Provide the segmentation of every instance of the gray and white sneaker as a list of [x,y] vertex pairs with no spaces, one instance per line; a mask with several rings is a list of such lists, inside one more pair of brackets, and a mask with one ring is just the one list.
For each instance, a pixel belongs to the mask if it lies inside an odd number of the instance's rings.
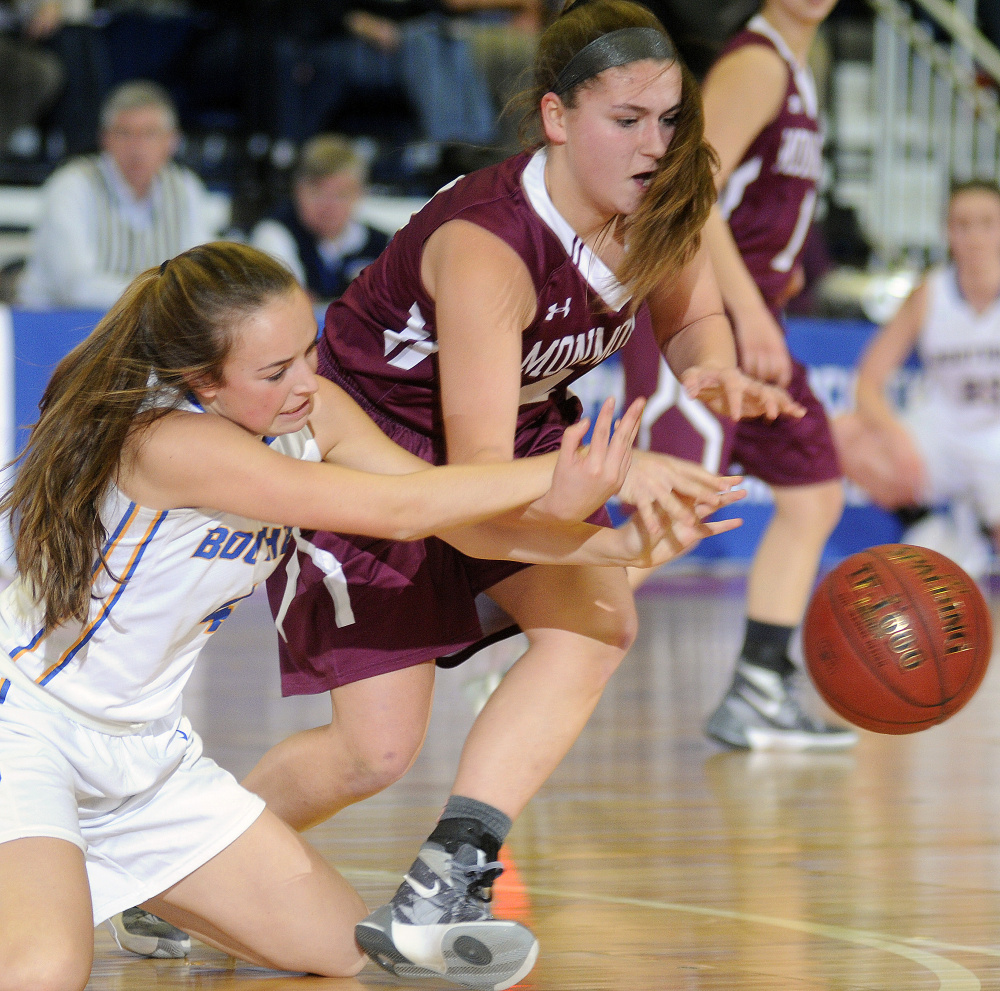
[[106,920],[106,924],[121,949],[146,957],[159,958],[180,958],[188,956],[192,947],[190,936],[159,917],[135,906]]
[[487,863],[484,851],[464,843],[453,856],[436,843],[425,843],[390,903],[376,910],[354,928],[357,941],[374,962],[401,978],[441,978],[469,988],[502,991],[523,979],[533,966],[538,954],[538,943],[531,931],[516,921],[493,918],[490,906],[490,888],[503,869],[499,862]]
[[729,746],[755,750],[773,749],[796,750],[842,750],[854,746],[858,740],[857,733],[846,727],[828,724],[810,715],[803,709],[793,687],[794,674],[783,678],[777,673],[741,660],[737,664],[733,681],[717,708],[708,719],[704,728],[707,735]]

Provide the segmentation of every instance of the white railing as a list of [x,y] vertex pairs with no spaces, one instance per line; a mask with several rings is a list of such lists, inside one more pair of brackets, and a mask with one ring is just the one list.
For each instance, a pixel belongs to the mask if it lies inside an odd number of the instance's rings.
[[871,187],[862,218],[880,264],[890,266],[905,262],[920,265],[939,260],[943,250],[941,228],[950,184],[973,177],[1000,179],[1000,108],[993,82],[1000,84],[1000,53],[975,27],[963,11],[948,0],[913,0],[926,16],[949,41],[937,40],[924,20],[918,20],[900,0],[868,0],[877,14],[875,29],[873,83],[874,134],[871,149]]

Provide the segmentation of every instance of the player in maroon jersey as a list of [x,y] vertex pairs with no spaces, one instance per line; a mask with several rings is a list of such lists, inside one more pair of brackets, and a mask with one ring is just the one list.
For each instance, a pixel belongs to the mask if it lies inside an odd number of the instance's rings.
[[766,0],[762,9],[725,48],[704,82],[706,137],[719,155],[719,199],[705,227],[706,240],[727,310],[735,330],[741,368],[750,375],[784,386],[808,410],[804,418],[734,423],[716,419],[678,390],[651,335],[635,335],[623,354],[628,395],[649,395],[644,432],[654,450],[691,457],[713,470],[734,462],[771,485],[776,510],[755,554],[748,579],[745,639],[730,687],[704,727],[710,736],[731,746],[749,748],[841,749],[855,744],[855,732],[820,721],[803,710],[792,688],[793,666],[787,656],[788,643],[805,610],[825,543],[840,517],[843,499],[840,468],[825,411],[808,386],[805,367],[790,356],[780,323],[783,307],[802,287],[801,253],[812,219],[822,164],[816,88],[806,60],[818,28],[836,0]]
[[[329,310],[319,352],[319,370],[345,389],[397,443],[433,462],[491,463],[546,450],[581,411],[566,386],[627,342],[637,322],[652,321],[685,388],[731,417],[802,413],[781,388],[750,379],[736,368],[735,347],[700,234],[713,198],[710,152],[703,142],[700,98],[657,20],[644,7],[622,0],[588,0],[561,14],[541,40],[531,101],[540,147],[454,182],[431,200]],[[267,754],[245,782],[290,824],[302,829],[385,787],[407,770],[424,738],[433,690],[435,659],[467,647],[482,636],[473,601],[485,591],[525,630],[530,645],[485,706],[469,734],[445,812],[393,900],[358,926],[358,940],[376,961],[401,976],[439,976],[475,987],[507,987],[530,969],[538,946],[528,929],[491,916],[486,891],[500,869],[497,853],[514,819],[574,742],[635,635],[634,603],[623,568],[516,566],[468,559],[435,540],[404,544],[307,531],[269,592],[281,637],[283,686],[287,693],[331,691],[332,725],[292,737]],[[622,492],[645,513],[660,505],[683,525],[691,520],[691,503],[717,504],[731,480],[651,454],[636,460]]]

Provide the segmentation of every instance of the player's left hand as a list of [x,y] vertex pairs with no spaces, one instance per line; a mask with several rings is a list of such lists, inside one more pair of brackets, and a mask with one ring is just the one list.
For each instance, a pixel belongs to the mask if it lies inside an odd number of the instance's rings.
[[635,400],[617,424],[613,426],[615,403],[610,397],[605,402],[596,421],[589,445],[581,446],[589,426],[589,420],[585,418],[565,429],[549,492],[533,503],[531,509],[536,513],[565,521],[582,521],[606,503],[622,486],[628,474],[635,453],[633,448],[645,402],[644,398]]
[[742,476],[722,476],[711,473],[692,461],[660,453],[638,450],[632,453],[631,467],[618,494],[623,502],[635,507],[650,533],[654,533],[660,524],[661,515],[674,524],[692,526],[705,517],[745,496],[745,491],[734,489],[742,480]]
[[631,560],[628,566],[644,570],[658,567],[685,554],[699,544],[702,539],[734,529],[742,525],[742,519],[729,519],[717,521],[706,521],[702,512],[697,512],[693,522],[683,524],[658,507],[655,521],[651,530],[637,511],[617,531],[625,542]]
[[784,388],[768,384],[745,374],[736,368],[714,369],[694,366],[687,369],[679,378],[688,396],[702,402],[718,415],[736,420],[763,417],[772,421],[782,414],[800,419],[805,413],[805,408],[791,397]]

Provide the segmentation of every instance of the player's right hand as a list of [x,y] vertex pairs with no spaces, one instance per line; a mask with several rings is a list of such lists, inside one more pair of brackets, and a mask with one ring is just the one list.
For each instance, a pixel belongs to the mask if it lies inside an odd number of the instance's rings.
[[695,523],[680,522],[660,510],[657,522],[651,531],[638,511],[617,529],[625,544],[626,554],[630,559],[628,566],[644,570],[658,567],[690,551],[705,538],[732,530],[743,524],[740,518],[715,521],[707,521],[699,515]]
[[792,364],[783,330],[768,310],[734,317],[733,324],[738,347],[740,368],[748,375],[764,382],[786,387],[791,380]]
[[691,366],[684,371],[680,380],[689,398],[699,400],[717,415],[735,420],[762,417],[773,421],[779,414],[799,418],[805,415],[805,407],[794,400],[784,388],[764,382],[750,376],[738,368],[713,369]]
[[651,533],[660,525],[659,513],[665,514],[675,525],[686,524],[691,526],[718,510],[745,496],[745,491],[734,488],[742,481],[742,476],[721,476],[711,473],[692,461],[660,453],[638,450],[633,452],[631,467],[619,493],[623,502],[636,508]]

